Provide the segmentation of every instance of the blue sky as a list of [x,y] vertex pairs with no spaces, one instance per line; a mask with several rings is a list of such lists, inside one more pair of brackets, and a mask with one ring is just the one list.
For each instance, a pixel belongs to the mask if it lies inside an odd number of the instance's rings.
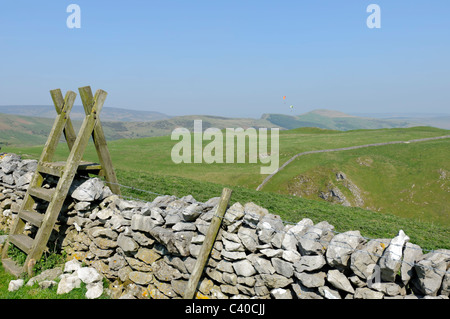
[[[0,105],[51,104],[49,89],[76,90],[80,86],[91,85],[93,89],[102,88],[109,93],[106,106],[163,112],[170,115],[201,114],[258,117],[263,113],[279,113],[290,114],[289,105],[293,104],[297,115],[320,107],[348,112],[421,112],[450,113],[450,2],[445,0],[394,0],[323,0],[319,1],[251,0],[177,0],[135,0],[123,1],[83,0],[25,1],[3,1],[0,5]],[[66,27],[67,7],[72,2],[81,7],[81,29],[70,29]],[[368,29],[366,7],[373,2],[381,7],[381,29]],[[286,105],[281,99],[286,96]]]

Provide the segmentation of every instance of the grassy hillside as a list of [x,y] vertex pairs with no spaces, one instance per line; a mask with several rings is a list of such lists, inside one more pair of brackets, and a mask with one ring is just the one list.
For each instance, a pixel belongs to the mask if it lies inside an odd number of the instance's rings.
[[[352,205],[356,205],[354,199],[341,182],[336,181],[336,172],[342,172],[360,189],[363,200],[361,207],[383,212],[423,220],[450,226],[448,207],[450,196],[448,179],[450,170],[448,159],[450,155],[450,140],[440,140],[410,144],[400,144],[341,152],[309,155],[299,158],[274,177],[263,189],[264,193],[296,194],[307,198],[322,201],[318,194],[331,182],[344,193]],[[179,141],[172,141],[168,135],[161,137],[110,141],[108,144],[115,167],[120,170],[131,174],[148,172],[161,177],[173,176],[204,182],[255,189],[267,175],[260,175],[261,163],[227,164],[174,164],[171,159],[171,149]],[[326,149],[384,142],[448,135],[450,131],[426,127],[417,127],[405,129],[394,129],[343,131],[322,130],[315,128],[303,128],[280,132],[280,165],[296,154],[304,151]],[[7,150],[38,158],[42,147],[8,148]],[[63,160],[67,155],[67,147],[61,144],[57,153],[57,160]],[[97,160],[95,151],[92,146],[87,150],[85,158],[93,161]],[[297,183],[301,177],[309,181],[305,190]]]
[[[191,116],[181,116],[163,120],[145,121],[104,121],[102,116],[102,123],[107,140],[128,139],[170,135],[173,130],[178,127],[184,127],[192,130],[194,121],[200,119],[203,123],[203,129],[211,127],[216,127],[221,129],[229,127],[241,127],[245,128],[252,127],[279,127],[263,119],[231,118],[201,115]],[[0,145],[23,146],[41,145],[45,143],[53,125],[54,119],[38,117],[26,116],[7,114],[0,114]],[[73,124],[76,132],[81,126],[81,120],[77,120],[73,118]]]
[[51,119],[31,117],[21,116],[6,114],[0,114],[0,147],[7,145],[39,145],[45,143],[50,132],[53,122]]
[[[313,199],[319,199],[319,194],[329,192],[338,188],[352,206],[358,206],[381,212],[389,212],[418,220],[426,220],[441,224],[450,225],[450,165],[448,161],[450,154],[450,140],[440,140],[421,143],[378,146],[380,147],[332,153],[313,154],[299,157],[278,174],[264,187],[265,191],[296,195]],[[340,180],[335,176],[339,173],[345,173],[346,181]],[[352,193],[347,182],[357,186],[356,193]]]
[[[117,108],[105,106],[102,112],[102,121],[123,121],[127,122],[132,121],[150,121],[161,120],[170,118],[170,116],[159,112],[149,111],[142,111]],[[54,105],[0,105],[0,113],[15,115],[34,117],[48,118],[53,120],[56,115]],[[82,120],[85,116],[85,112],[83,106],[79,105],[74,105],[71,112],[71,118],[74,120]]]

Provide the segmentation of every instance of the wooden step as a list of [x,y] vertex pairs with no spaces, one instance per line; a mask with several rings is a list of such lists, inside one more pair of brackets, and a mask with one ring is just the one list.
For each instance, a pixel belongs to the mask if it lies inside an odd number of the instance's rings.
[[[63,173],[64,167],[66,166],[66,162],[41,162],[38,166],[37,170],[40,172],[51,175],[61,177]],[[86,172],[96,174],[100,172],[102,168],[100,164],[95,163],[91,162],[81,161],[78,167],[77,172]]]
[[19,216],[20,218],[28,222],[37,227],[40,227],[42,224],[43,219],[45,215],[40,213],[31,211],[25,211],[27,210],[19,212]]
[[13,235],[8,235],[8,240],[23,251],[28,254],[31,249],[34,240],[28,236],[23,234],[17,234]]
[[16,277],[20,277],[20,276],[24,271],[23,272],[23,267],[18,265],[14,260],[7,258],[3,259],[2,260],[2,264],[5,270]]
[[50,202],[52,198],[54,191],[53,189],[46,189],[39,187],[30,187],[28,190],[28,192],[31,196],[39,198],[48,202]]

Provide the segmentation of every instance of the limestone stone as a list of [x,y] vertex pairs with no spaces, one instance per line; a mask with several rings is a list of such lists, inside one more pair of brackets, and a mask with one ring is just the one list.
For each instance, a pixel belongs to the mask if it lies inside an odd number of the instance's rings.
[[136,214],[132,216],[131,223],[131,229],[134,230],[150,233],[153,228],[157,226],[158,226],[154,219],[149,216],[144,216],[137,214]]
[[289,262],[283,260],[279,258],[273,258],[272,257],[271,262],[276,272],[288,278],[293,276],[294,270],[293,264]]
[[118,246],[118,242],[117,241],[102,237],[98,237],[93,239],[93,243],[99,248],[105,250],[116,248]]
[[356,293],[352,286],[350,282],[346,276],[338,270],[329,270],[327,274],[327,280],[332,286],[336,288],[347,292],[352,294]]
[[238,202],[237,202],[228,208],[224,216],[223,222],[225,226],[228,226],[232,224],[241,219],[244,215],[244,207]]
[[335,289],[326,286],[322,286],[318,288],[319,293],[326,299],[342,299],[338,291]]
[[175,231],[195,231],[196,229],[196,228],[195,224],[186,222],[182,222],[180,221],[173,225],[172,228]]
[[403,261],[401,264],[401,279],[405,285],[406,285],[414,274],[414,265],[416,261],[420,259],[422,255],[422,250],[420,246],[407,242],[405,245],[403,253]]
[[238,231],[238,236],[245,248],[251,252],[255,252],[257,245],[258,247],[258,237],[256,233],[256,230],[251,228],[245,227],[240,227]]
[[227,260],[233,261],[236,260],[245,259],[247,255],[245,254],[247,253],[239,251],[231,252],[226,250],[222,250],[221,255]]
[[280,217],[272,214],[268,214],[263,216],[260,221],[257,225],[257,233],[259,240],[263,243],[270,243],[275,235],[283,230],[284,225]]
[[59,277],[63,272],[61,268],[60,267],[56,267],[56,268],[46,270],[41,273],[40,274],[29,279],[26,285],[28,286],[32,286],[33,284],[37,282],[39,283],[47,280],[52,281]]
[[263,274],[274,274],[276,270],[275,269],[273,266],[271,261],[265,258],[259,257],[257,257],[252,260],[253,267],[254,266],[258,273]]
[[83,282],[87,284],[90,284],[96,282],[101,281],[103,277],[102,276],[95,268],[91,267],[82,267],[77,271],[77,275],[79,279]]
[[[295,294],[298,299],[324,299],[318,292],[316,288],[309,288],[305,286],[300,282],[296,280],[291,286]],[[321,288],[320,286],[319,289]]]
[[119,270],[127,265],[127,263],[124,257],[120,254],[117,253],[108,259],[109,263],[109,268],[114,271],[118,271]]
[[183,209],[182,213],[182,217],[184,221],[189,222],[195,221],[202,213],[203,211],[203,206],[197,203],[193,203]]
[[295,277],[305,286],[309,288],[313,288],[318,287],[326,285],[325,284],[326,273],[324,272],[309,273],[305,272],[294,272]]
[[287,289],[279,288],[275,288],[277,289],[272,289],[270,292],[271,296],[275,299],[293,299],[293,297],[291,291]]
[[159,259],[152,264],[153,273],[158,280],[167,282],[168,281],[175,280],[181,278],[182,276],[181,272],[175,268],[169,265],[165,262],[163,260]]
[[238,276],[243,276],[245,277],[254,275],[256,272],[256,271],[252,264],[249,260],[245,259],[244,260],[238,261],[233,263],[233,267],[235,271]]
[[252,202],[251,202],[244,204],[244,211],[245,213],[244,218],[244,222],[248,227],[252,228],[256,228],[257,225],[262,217],[268,214],[268,213],[267,209],[261,207]]
[[123,250],[125,254],[134,254],[138,251],[139,247],[139,246],[132,238],[121,233],[118,237],[117,241],[117,245]]
[[259,277],[266,287],[270,289],[279,288],[283,288],[287,286],[293,282],[293,278],[287,278],[281,275],[277,274],[260,274]]
[[238,291],[237,287],[230,285],[220,285],[221,292],[222,292],[226,294],[235,295],[239,294],[239,289]]
[[384,298],[384,294],[380,292],[376,291],[370,289],[365,287],[366,288],[356,288],[354,296],[355,299],[382,299]]
[[135,283],[141,285],[145,285],[149,284],[152,280],[153,279],[153,275],[152,274],[148,272],[132,271],[128,273],[128,278]]
[[372,274],[374,265],[378,263],[379,258],[383,253],[384,249],[389,245],[390,239],[375,239],[371,240],[357,251],[353,252],[351,255],[350,265],[350,269],[357,275],[364,280],[368,279]]
[[103,192],[103,188],[104,186],[101,180],[97,178],[93,178],[87,180],[76,188],[72,193],[71,196],[73,199],[84,202],[91,202],[100,199]]
[[85,295],[87,299],[95,299],[100,297],[103,293],[103,286],[102,282],[94,282],[92,283],[91,283],[86,286],[87,290]]
[[157,260],[161,258],[161,255],[156,252],[156,251],[152,249],[142,248],[141,246],[135,256],[135,257],[150,265],[156,261]]
[[116,232],[110,229],[104,227],[98,226],[94,227],[93,227],[87,230],[87,234],[92,238],[101,237],[106,237],[106,238],[114,240],[117,239],[118,235]]
[[423,255],[421,259],[416,263],[414,267],[417,275],[412,281],[415,288],[418,292],[424,295],[436,296],[442,284],[444,276],[448,268],[448,264],[450,264],[450,250],[437,250],[424,255]]
[[289,228],[288,229],[282,241],[281,247],[284,249],[289,250],[297,251],[298,247],[298,243],[306,232],[306,231],[309,227],[313,225],[313,224],[312,220],[308,218],[304,218],[294,226]]
[[58,285],[57,292],[57,294],[63,294],[68,293],[74,289],[76,288],[80,288],[81,284],[81,280],[79,278],[76,274],[74,275],[63,274],[61,279]]
[[332,267],[341,268],[347,268],[351,255],[365,240],[361,235],[359,231],[348,231],[343,233],[337,234],[330,242],[326,254],[327,263]]
[[385,281],[393,282],[401,266],[401,262],[403,254],[403,247],[405,243],[409,241],[409,237],[401,229],[397,236],[391,240],[390,244],[384,251],[382,257],[379,262],[381,273],[381,279]]
[[79,270],[81,268],[81,264],[78,260],[74,259],[71,260],[66,262],[64,268],[64,272],[73,272]]
[[325,257],[322,255],[313,255],[311,256],[301,256],[300,260],[297,261],[293,264],[296,270],[296,271],[300,272],[307,271],[309,272],[317,270],[323,267],[326,263]]
[[22,279],[18,279],[16,280],[11,280],[9,283],[8,287],[8,291],[12,292],[15,291],[19,290],[24,284],[24,280]]

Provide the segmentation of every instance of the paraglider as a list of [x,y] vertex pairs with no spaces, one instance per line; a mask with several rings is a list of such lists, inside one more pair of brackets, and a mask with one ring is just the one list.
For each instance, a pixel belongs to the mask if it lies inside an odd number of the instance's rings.
[[[283,96],[283,99],[285,105],[286,103],[286,96]],[[290,105],[290,107],[291,113],[293,110],[294,106],[292,105]]]

